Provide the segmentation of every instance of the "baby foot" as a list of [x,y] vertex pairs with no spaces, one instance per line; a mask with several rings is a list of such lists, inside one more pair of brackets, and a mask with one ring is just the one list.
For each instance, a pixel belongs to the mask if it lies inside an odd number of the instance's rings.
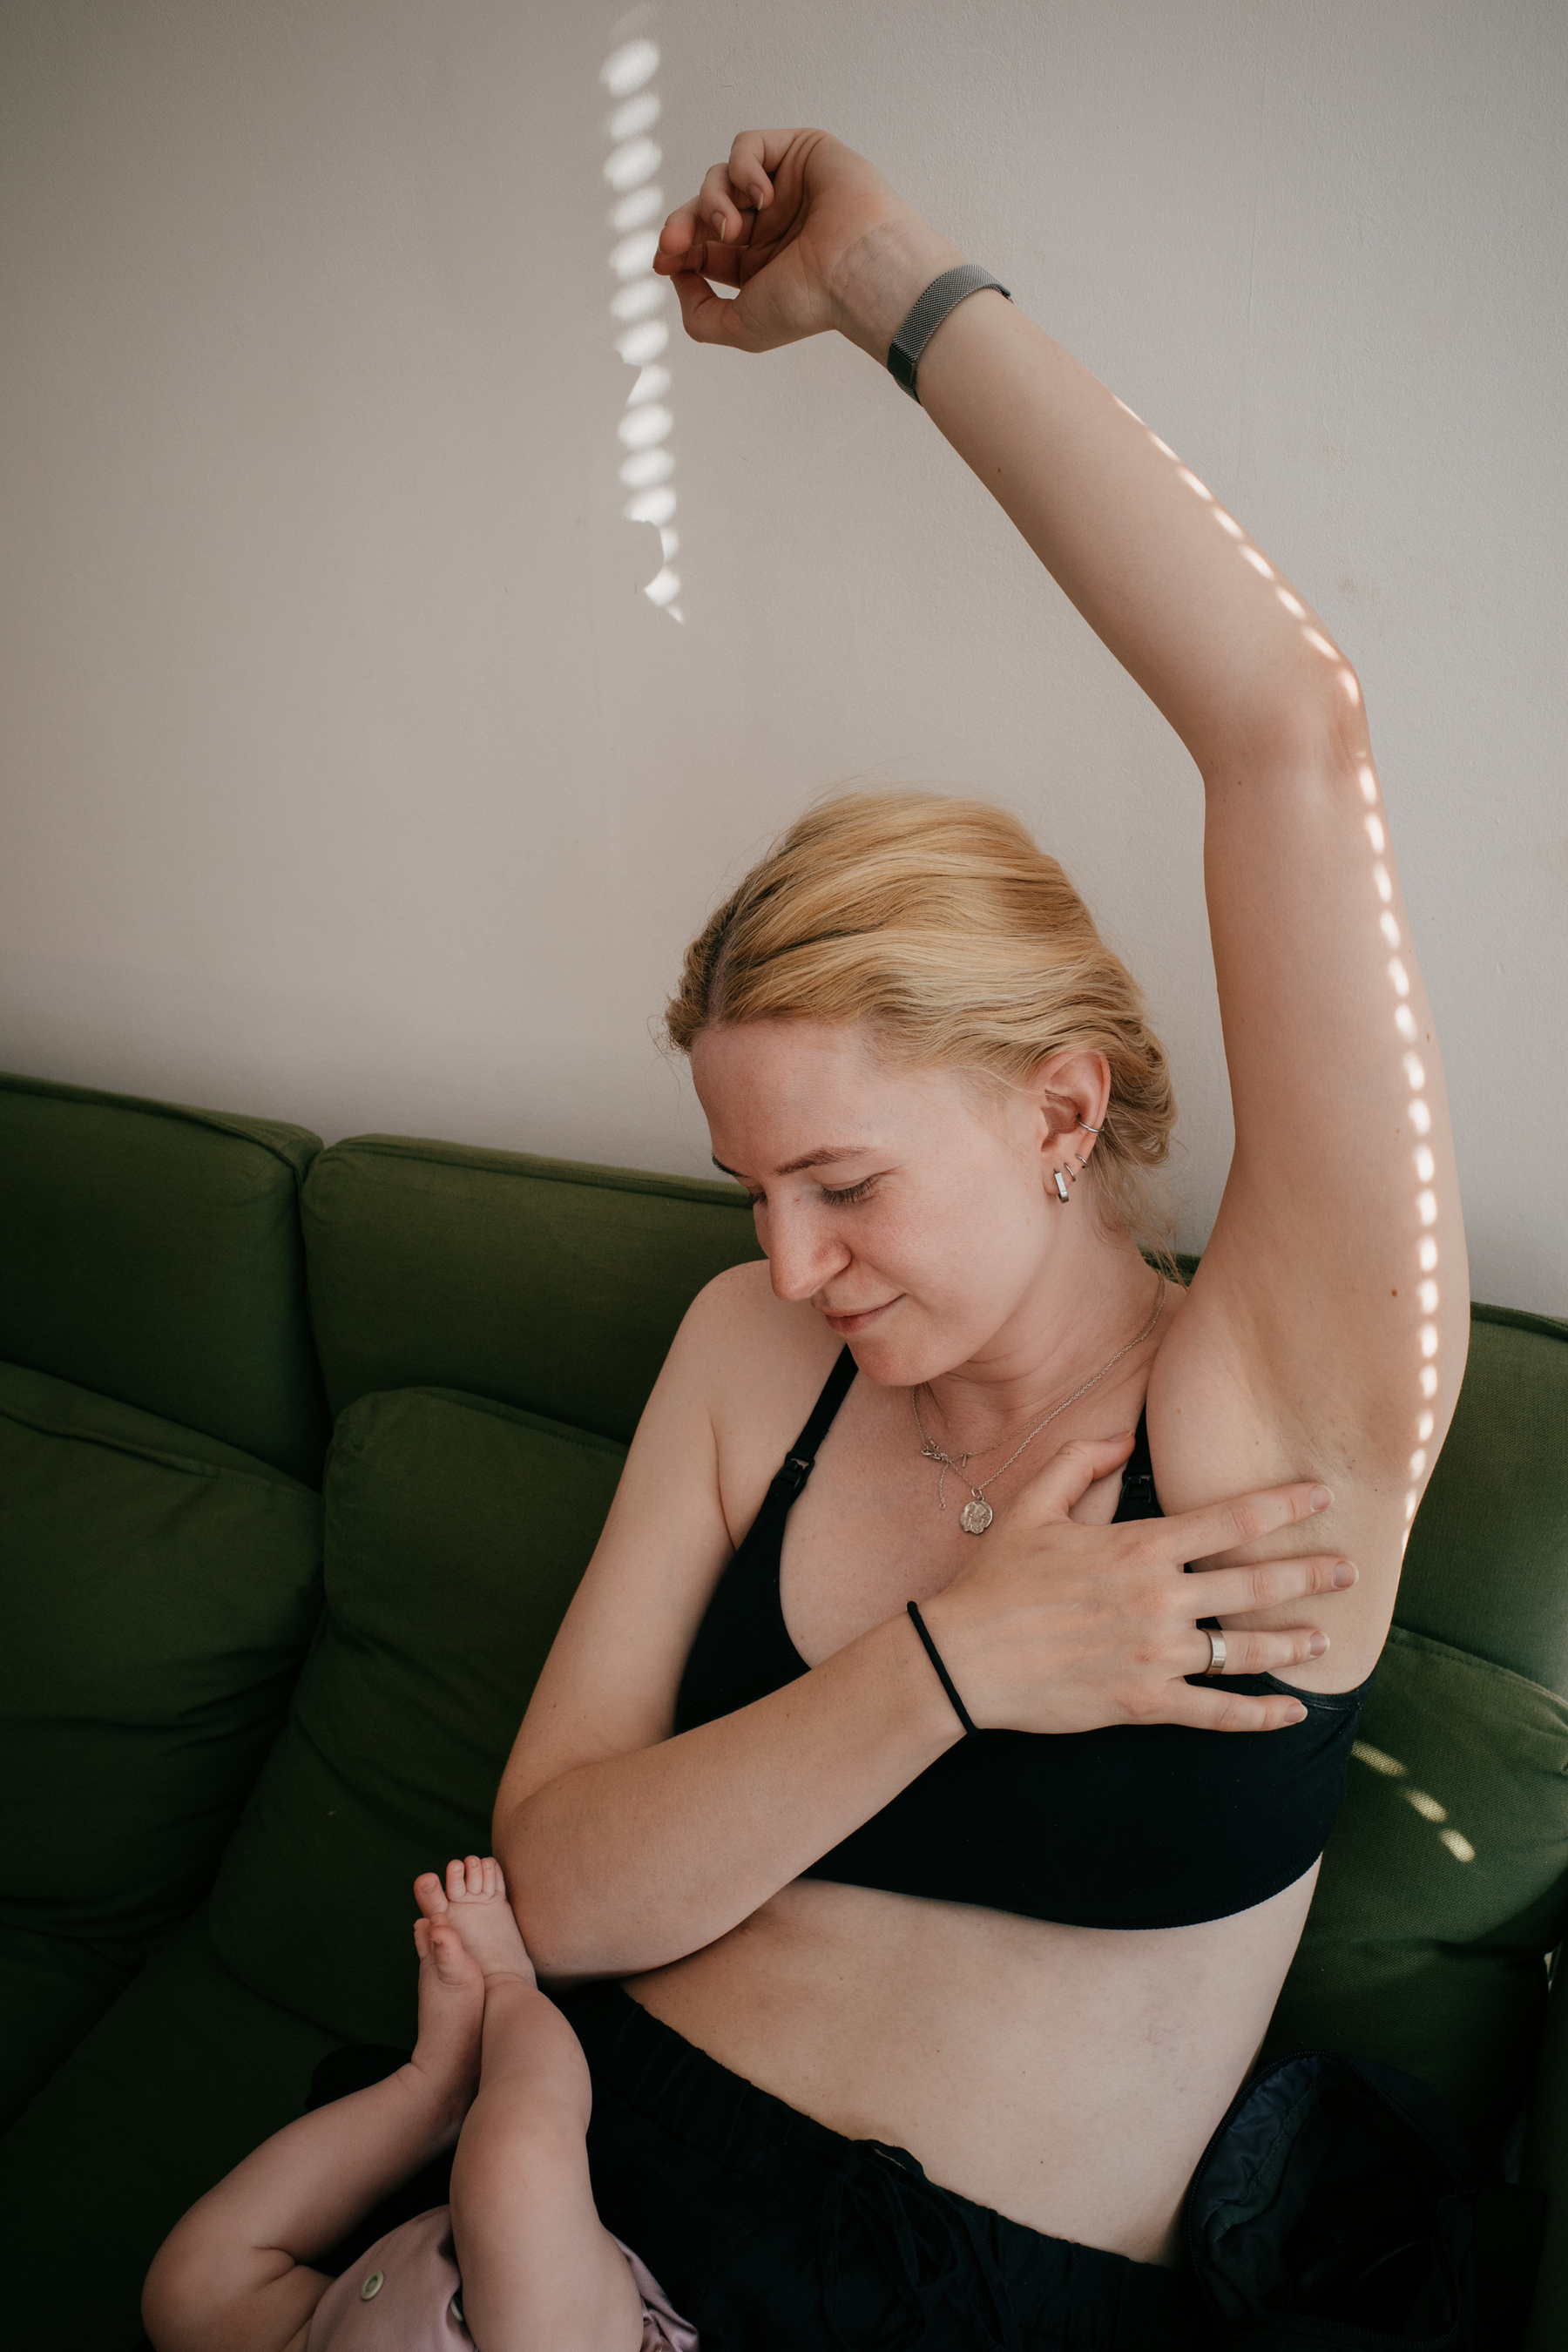
[[[500,1865],[492,1858],[470,1855],[447,1864],[445,1887],[435,1873],[423,1874],[415,1884],[415,1894],[424,1918],[419,1924],[438,1947],[453,1940],[482,1980],[500,1976],[520,1977],[531,1987],[536,1978],[509,1902]],[[458,1964],[456,1953],[447,1964],[454,1969]]]

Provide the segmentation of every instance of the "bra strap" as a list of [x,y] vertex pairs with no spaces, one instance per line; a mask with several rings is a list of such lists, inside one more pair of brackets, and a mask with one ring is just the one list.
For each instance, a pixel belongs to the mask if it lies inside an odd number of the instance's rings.
[[847,1345],[842,1349],[804,1427],[773,1481],[793,1501],[803,1488],[814,1466],[816,1455],[856,1375],[857,1368],[852,1351]]

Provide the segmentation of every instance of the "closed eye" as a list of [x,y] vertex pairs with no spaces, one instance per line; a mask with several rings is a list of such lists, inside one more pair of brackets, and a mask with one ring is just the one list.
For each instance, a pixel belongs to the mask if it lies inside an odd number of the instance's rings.
[[850,1187],[839,1191],[823,1188],[822,1196],[825,1202],[833,1206],[852,1205],[866,1199],[878,1180],[875,1176],[869,1176]]

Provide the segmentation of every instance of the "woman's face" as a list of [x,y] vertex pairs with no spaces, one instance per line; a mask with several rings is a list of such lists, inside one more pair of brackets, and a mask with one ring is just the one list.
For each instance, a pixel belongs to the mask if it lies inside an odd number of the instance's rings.
[[896,1066],[880,1058],[863,1025],[765,1021],[703,1030],[692,1046],[692,1069],[718,1164],[747,1186],[777,1297],[810,1305],[854,1350],[859,1369],[881,1383],[913,1386],[1005,1344],[1008,1325],[1037,1286],[1062,1235],[1046,1199],[1053,1117],[1041,1093],[991,1087],[963,1073]]

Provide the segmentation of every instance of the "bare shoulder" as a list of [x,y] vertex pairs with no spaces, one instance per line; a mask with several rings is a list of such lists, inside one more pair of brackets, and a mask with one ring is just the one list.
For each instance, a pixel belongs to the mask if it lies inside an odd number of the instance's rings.
[[500,1791],[506,1807],[577,1765],[653,1745],[671,1735],[681,1675],[705,1610],[837,1351],[832,1337],[809,1307],[789,1307],[773,1297],[765,1263],[731,1268],[704,1286],[687,1311],[638,1424],[605,1525],[534,1690]]
[[839,1351],[839,1343],[811,1307],[779,1300],[773,1289],[766,1262],[752,1262],[727,1270],[700,1291],[684,1321],[669,1362],[674,1381],[700,1391],[713,1438],[715,1475],[731,1541],[736,1544],[749,1527],[783,1455],[803,1423]]

